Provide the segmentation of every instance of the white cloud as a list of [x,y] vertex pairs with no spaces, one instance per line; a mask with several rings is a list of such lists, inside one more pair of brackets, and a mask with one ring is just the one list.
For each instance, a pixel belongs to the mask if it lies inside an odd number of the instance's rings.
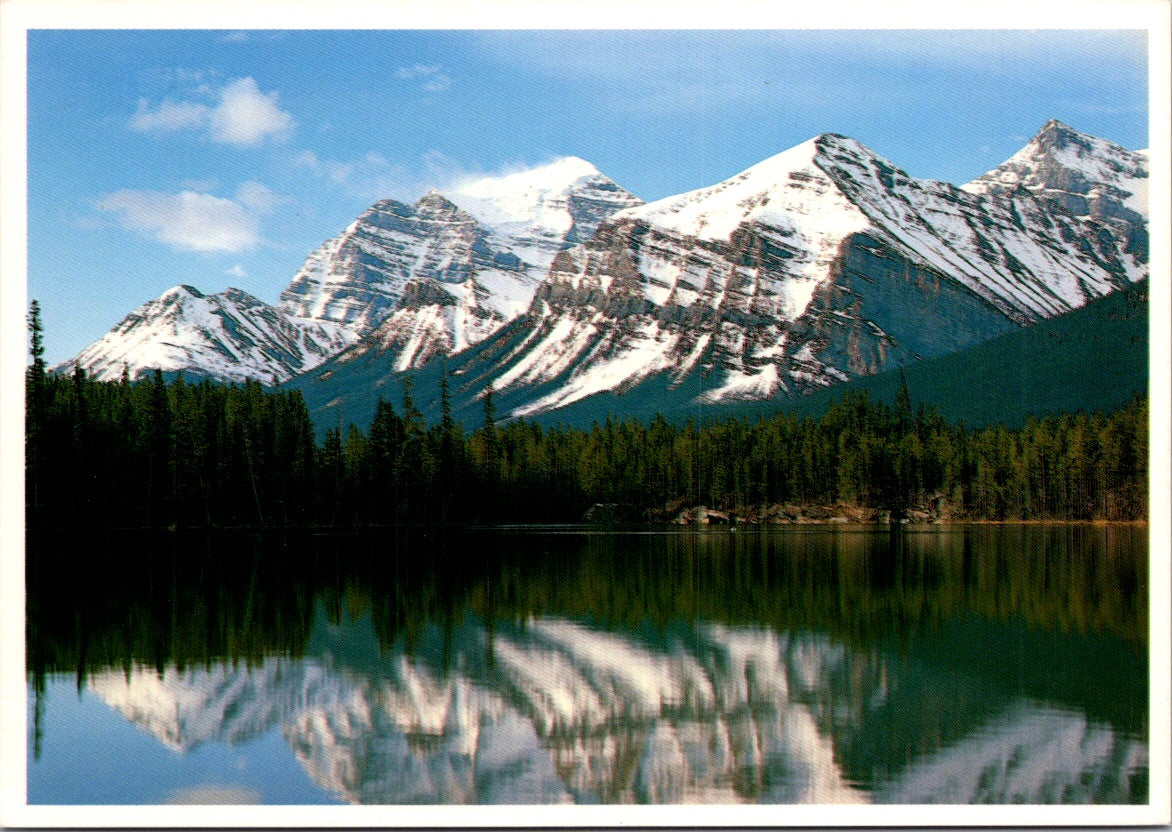
[[294,124],[292,116],[277,105],[278,92],[263,93],[253,78],[245,77],[230,82],[219,89],[203,87],[195,91],[213,102],[185,100],[181,101],[164,100],[155,106],[145,99],[140,99],[135,115],[131,118],[130,127],[139,132],[176,132],[186,130],[203,131],[214,142],[248,147],[256,146],[268,139],[281,140],[291,132]]
[[401,67],[396,70],[395,75],[398,79],[406,80],[419,81],[424,90],[431,92],[441,92],[451,87],[452,79],[437,65],[415,64],[409,67]]
[[247,277],[247,272],[241,264],[236,264],[224,272],[229,276],[242,279]]
[[255,81],[250,76],[230,83],[221,92],[220,103],[209,113],[209,130],[213,139],[225,143],[252,146],[259,144],[266,138],[284,136],[291,130],[293,121],[291,116],[276,105],[277,93],[263,94]]
[[[99,210],[113,213],[122,227],[144,233],[174,248],[205,252],[240,252],[255,248],[260,242],[258,215],[265,210],[240,199],[234,200],[188,190],[175,194],[124,189],[106,196],[98,205]],[[242,186],[242,190],[250,199],[260,192]]]

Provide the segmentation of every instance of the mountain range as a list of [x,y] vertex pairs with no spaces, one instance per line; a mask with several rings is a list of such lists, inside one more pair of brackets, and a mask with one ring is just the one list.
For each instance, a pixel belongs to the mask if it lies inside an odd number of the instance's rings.
[[300,388],[319,423],[365,422],[379,396],[395,400],[403,374],[415,374],[423,401],[437,400],[440,375],[447,375],[453,411],[468,422],[477,419],[489,388],[501,417],[548,415],[599,396],[618,403],[634,389],[688,393],[681,406],[698,409],[733,402],[786,401],[849,381],[959,351],[1074,309],[1139,282],[1148,275],[1147,156],[1051,121],[1010,160],[962,187],[914,178],[854,139],[824,133],[714,185],[645,204],[582,159],[569,158],[541,168],[466,184],[447,194],[432,191],[412,205],[384,199],[312,254],[273,307],[236,290],[208,296],[180,286],[137,310],[75,360],[97,377],[138,376],[154,367],[237,382],[245,376]]

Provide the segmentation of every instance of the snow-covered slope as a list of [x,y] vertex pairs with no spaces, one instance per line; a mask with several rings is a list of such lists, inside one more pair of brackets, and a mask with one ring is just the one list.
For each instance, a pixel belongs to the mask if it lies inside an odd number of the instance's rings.
[[181,285],[172,288],[132,312],[103,337],[83,350],[77,357],[53,369],[64,372],[79,364],[92,378],[109,381],[120,379],[125,369],[132,380],[158,369],[167,372],[180,371],[230,382],[242,382],[248,379],[274,384],[311,369],[354,341],[353,333],[334,324],[295,318],[234,287],[219,294],[206,295],[189,286]]
[[[329,624],[322,613],[304,659],[272,658],[253,666],[124,671],[120,668],[91,676],[89,687],[108,703],[178,752],[212,741],[238,744],[276,728],[314,781],[351,803],[771,802],[776,803],[1126,801],[1128,777],[1148,765],[1145,745],[1070,710],[1007,696],[983,704],[985,715],[959,710],[960,738],[942,745],[933,718],[910,717],[869,727],[870,714],[889,710],[888,699],[905,685],[904,699],[939,710],[929,693],[942,679],[870,651],[857,652],[823,634],[699,623],[689,633],[654,641],[561,618],[538,618],[521,627],[466,620],[447,631],[432,625],[419,632],[413,649],[379,650],[367,619]],[[863,737],[892,750],[899,764],[878,782],[858,783],[843,765],[849,745]]]
[[[1021,180],[1052,183],[1034,188],[968,187],[915,179],[852,139],[826,133],[713,186],[622,211],[602,223],[594,237],[557,255],[527,312],[456,366],[465,397],[480,395],[489,385],[511,403],[511,415],[527,415],[559,408],[603,391],[625,391],[656,375],[677,386],[689,377],[702,379],[701,402],[791,395],[974,345],[1011,329],[1068,311],[1146,276],[1146,212],[1142,190],[1145,158],[1099,139],[1052,153],[1036,177],[1012,159]],[[1077,183],[1102,196],[1088,214],[1072,213],[1068,201],[1053,196],[1057,182]],[[1057,147],[1048,137],[1067,135],[1050,125],[1030,145]],[[344,401],[341,389],[318,400]],[[314,377],[327,378],[336,367],[331,364]],[[1111,210],[1112,198],[1128,207]]]
[[342,324],[366,338],[341,360],[351,360],[374,351],[399,370],[422,364],[436,353],[449,354],[481,340],[526,310],[557,251],[592,236],[599,223],[615,212],[640,202],[584,160],[570,157],[536,169],[470,182],[447,195],[432,191],[412,206],[391,199],[375,204],[339,237],[329,241],[314,253],[281,296],[281,307],[291,314]]

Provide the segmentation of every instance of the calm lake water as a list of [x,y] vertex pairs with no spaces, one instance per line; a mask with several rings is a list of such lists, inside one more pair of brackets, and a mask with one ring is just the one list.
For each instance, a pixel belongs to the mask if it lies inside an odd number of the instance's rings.
[[98,540],[64,535],[30,544],[29,605],[28,801],[35,804],[310,803],[399,804],[446,803],[1145,803],[1148,795],[1148,544],[1146,528],[1070,526],[916,528],[895,536],[885,529],[808,527],[755,531],[528,529],[417,533],[113,534]]

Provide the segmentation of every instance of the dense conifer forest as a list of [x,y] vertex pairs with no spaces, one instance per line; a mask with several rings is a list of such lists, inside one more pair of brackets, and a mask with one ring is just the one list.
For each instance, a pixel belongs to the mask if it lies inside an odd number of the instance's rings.
[[704,505],[746,515],[765,505],[869,506],[897,517],[931,502],[955,520],[1135,520],[1147,517],[1147,400],[1138,398],[1110,415],[1077,413],[1030,420],[1020,429],[949,424],[928,404],[915,405],[905,384],[893,407],[856,392],[841,397],[818,419],[780,413],[752,422],[731,417],[706,424],[609,419],[587,430],[545,427],[526,421],[498,421],[490,394],[485,396],[482,425],[467,431],[444,406],[440,420],[428,425],[414,402],[409,378],[396,402],[380,400],[370,425],[330,429],[319,444],[300,392],[267,389],[254,382],[239,385],[165,380],[160,372],[143,381],[94,382],[79,369],[65,376],[46,372],[36,304],[30,315],[32,361],[27,378],[26,501],[30,526],[91,523],[112,527],[348,526],[417,523],[537,523],[581,521],[592,507],[607,506],[609,518],[667,520],[689,507]]

